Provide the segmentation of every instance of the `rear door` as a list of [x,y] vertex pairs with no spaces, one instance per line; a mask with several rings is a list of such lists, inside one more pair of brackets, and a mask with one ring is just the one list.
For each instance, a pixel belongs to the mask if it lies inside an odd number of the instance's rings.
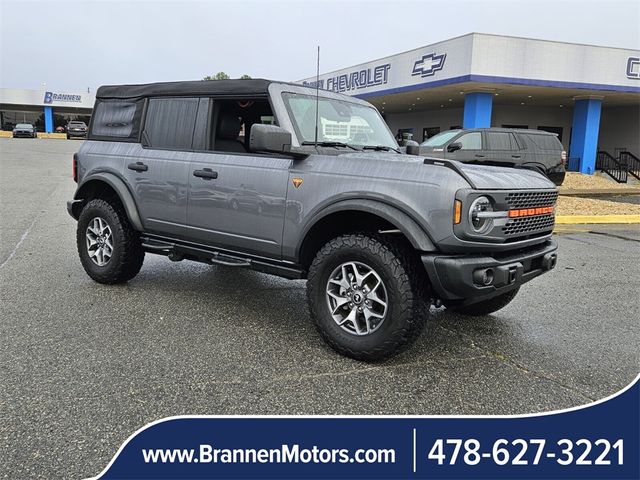
[[522,164],[524,159],[524,152],[520,150],[519,144],[517,142],[513,133],[509,132],[488,130],[484,132],[485,138],[485,145],[486,161],[492,163],[500,163],[506,166],[510,166]]
[[145,228],[148,232],[173,237],[182,237],[185,233],[187,202],[189,164],[193,155],[191,151],[194,128],[199,102],[198,98],[149,98],[142,135],[142,145],[135,154],[135,158],[129,158],[124,164],[124,174],[132,189]]

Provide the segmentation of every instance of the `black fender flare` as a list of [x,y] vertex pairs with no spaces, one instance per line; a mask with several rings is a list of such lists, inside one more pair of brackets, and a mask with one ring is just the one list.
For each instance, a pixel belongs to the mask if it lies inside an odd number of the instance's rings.
[[117,194],[134,229],[140,231],[144,231],[141,219],[136,205],[133,196],[123,180],[114,174],[109,172],[98,172],[90,175],[84,178],[82,183],[78,188],[73,200],[80,201],[84,200],[83,195],[84,189],[91,181],[97,181],[105,183],[111,187]]
[[311,228],[319,221],[323,218],[331,214],[343,211],[361,211],[377,215],[393,225],[404,234],[411,244],[416,250],[428,252],[433,251],[437,251],[437,248],[429,236],[421,226],[408,215],[396,207],[390,205],[379,201],[368,199],[346,199],[327,206],[314,215],[304,228],[301,238],[297,246],[296,251],[297,256],[299,256],[303,245]]

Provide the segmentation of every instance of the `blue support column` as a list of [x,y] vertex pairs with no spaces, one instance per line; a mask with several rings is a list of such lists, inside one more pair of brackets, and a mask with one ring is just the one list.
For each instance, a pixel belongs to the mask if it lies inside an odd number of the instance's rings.
[[597,150],[600,120],[602,99],[596,98],[583,98],[575,100],[573,115],[572,131],[570,145],[570,156],[579,158],[579,171],[582,173],[593,174],[595,170],[595,165]]
[[52,133],[53,131],[53,110],[51,106],[45,106],[44,109],[45,129],[46,133]]
[[492,110],[493,94],[488,92],[474,92],[465,94],[464,103],[463,128],[487,128],[491,126],[491,116]]

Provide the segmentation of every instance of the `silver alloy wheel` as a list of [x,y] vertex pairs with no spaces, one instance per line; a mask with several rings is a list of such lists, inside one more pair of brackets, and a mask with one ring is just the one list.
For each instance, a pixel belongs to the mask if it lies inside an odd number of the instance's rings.
[[87,252],[92,261],[99,266],[105,266],[110,260],[113,254],[113,238],[111,229],[107,222],[100,217],[95,217],[90,221],[86,231],[86,236]]
[[335,322],[344,330],[354,335],[367,335],[376,331],[384,322],[388,306],[388,298],[386,288],[381,278],[375,270],[367,265],[360,262],[347,262],[337,267],[330,275],[326,288],[326,297],[329,310]]

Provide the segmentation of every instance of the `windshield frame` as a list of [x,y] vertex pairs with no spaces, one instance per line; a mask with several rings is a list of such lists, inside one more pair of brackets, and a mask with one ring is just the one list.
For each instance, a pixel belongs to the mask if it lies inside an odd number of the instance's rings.
[[[285,99],[284,94],[309,97],[315,100],[316,94],[323,100],[344,102],[357,107],[370,108],[380,121],[380,126],[388,136],[388,144],[383,146],[396,150],[399,148],[396,140],[389,127],[376,108],[366,101],[325,90],[317,90],[309,87],[286,84],[282,84],[272,83],[269,88],[270,95],[273,101],[274,106],[280,107],[281,117],[281,126],[293,132],[292,147],[303,147],[303,142],[307,141],[300,132],[297,121],[290,108],[289,103]],[[359,150],[364,146],[380,146],[372,142],[364,145],[357,144],[352,145]],[[305,145],[314,149],[313,143],[315,139],[311,140],[312,145]],[[319,137],[318,144],[322,141]],[[345,147],[344,151],[349,151]],[[369,150],[371,153],[375,150]]]

